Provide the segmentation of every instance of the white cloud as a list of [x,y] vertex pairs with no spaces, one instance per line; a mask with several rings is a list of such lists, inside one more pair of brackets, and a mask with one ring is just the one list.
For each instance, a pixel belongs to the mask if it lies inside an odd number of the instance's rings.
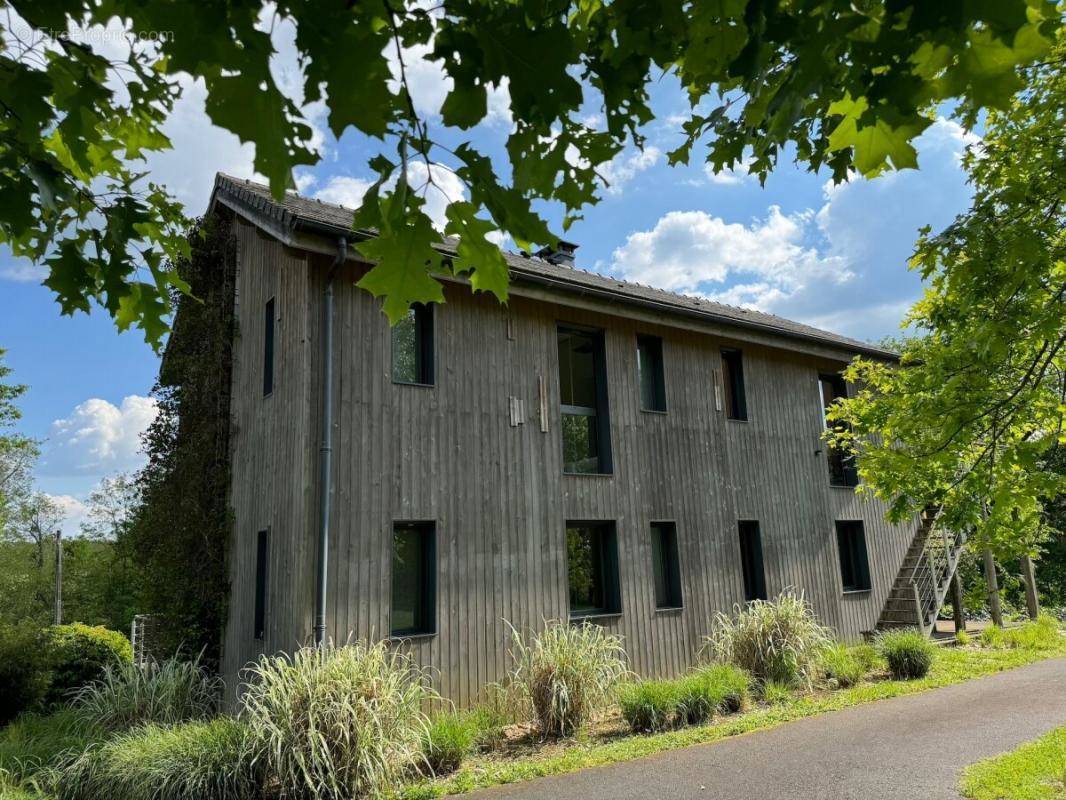
[[458,176],[442,164],[433,163],[428,167],[424,161],[412,161],[408,163],[407,177],[408,183],[426,199],[423,209],[440,231],[446,226],[445,210],[450,203],[466,199],[467,195],[466,186]]
[[316,199],[354,209],[358,208],[366,191],[370,188],[372,182],[361,178],[348,176],[332,176],[323,187],[313,194]]
[[887,173],[874,180],[853,179],[839,185],[825,184],[820,209],[788,214],[771,205],[765,218],[746,226],[699,211],[669,211],[651,229],[631,234],[614,252],[610,270],[630,280],[739,305],[749,306],[861,338],[877,338],[896,330],[908,307],[921,295],[920,277],[906,269],[918,228],[928,223],[935,230],[945,226],[966,206],[971,194],[959,161],[965,147],[979,140],[951,121],[939,120],[917,140],[921,169]]
[[100,474],[135,470],[143,464],[144,458],[141,452],[141,435],[157,415],[157,402],[152,398],[130,394],[117,406],[101,398],[92,398],[81,403],[67,416],[53,422],[40,467],[42,475],[65,475]]
[[89,521],[89,509],[85,502],[69,494],[48,494],[49,499],[56,505],[62,517],[61,525],[64,536],[70,537],[80,533],[81,524]]
[[33,263],[26,259],[13,257],[5,246],[3,253],[3,263],[0,263],[0,280],[5,280],[22,283],[39,283],[48,275],[48,269],[42,265]]
[[637,149],[622,152],[600,167],[599,171],[606,184],[605,190],[607,194],[620,195],[626,184],[632,180],[636,175],[653,167],[662,159],[662,151],[653,146],[646,146],[643,150]]
[[757,178],[748,171],[753,160],[751,157],[743,159],[735,168],[726,168],[716,172],[710,162],[704,164],[704,172],[708,181],[712,184],[720,186],[739,185],[747,183],[757,183]]

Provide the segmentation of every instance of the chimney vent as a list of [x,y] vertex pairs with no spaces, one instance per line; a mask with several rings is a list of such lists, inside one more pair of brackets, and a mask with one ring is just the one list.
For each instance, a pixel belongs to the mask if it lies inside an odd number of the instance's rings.
[[557,248],[546,246],[537,251],[535,255],[540,258],[552,264],[567,267],[573,267],[575,263],[575,253],[578,245],[570,242],[559,240]]

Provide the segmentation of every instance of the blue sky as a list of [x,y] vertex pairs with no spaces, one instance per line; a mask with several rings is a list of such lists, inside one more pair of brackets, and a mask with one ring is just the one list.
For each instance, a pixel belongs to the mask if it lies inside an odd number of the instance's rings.
[[[832,186],[824,175],[811,174],[784,160],[763,188],[744,172],[709,176],[697,156],[688,168],[667,167],[665,154],[676,146],[686,102],[678,88],[664,79],[652,94],[658,120],[648,127],[645,151],[628,148],[606,170],[612,184],[565,237],[578,243],[577,266],[656,286],[757,308],[866,340],[896,333],[907,308],[920,294],[919,279],[905,268],[919,226],[942,227],[967,206],[970,194],[958,159],[972,137],[949,120],[938,119],[918,141],[920,169]],[[149,396],[159,361],[136,333],[118,334],[104,312],[63,318],[34,266],[0,257],[0,345],[17,381],[30,385],[23,401],[22,431],[43,441],[43,454],[36,473],[41,489],[57,497],[68,513],[67,529],[75,529],[84,511],[82,502],[102,477],[140,467],[139,436],[155,412]],[[203,87],[189,83],[168,128],[175,150],[148,161],[153,179],[168,186],[194,215],[204,210],[216,170],[253,178],[251,147],[211,125],[203,112]],[[348,133],[338,142],[326,133],[321,106],[305,109],[317,129],[321,163],[297,173],[302,192],[345,205],[357,204],[371,177],[365,162],[376,150],[365,138]],[[448,144],[468,139],[497,159],[499,171],[506,173],[502,147],[510,125],[505,88],[492,93],[489,119],[472,131],[441,137]],[[416,60],[409,76],[418,109],[432,120],[447,91],[447,81],[435,64]],[[294,86],[295,63],[282,29],[275,72],[282,85]],[[463,190],[443,168],[434,177],[455,199]],[[426,208],[439,218],[448,199],[431,191]],[[594,100],[589,100],[587,123],[600,123]],[[557,222],[560,210],[547,208],[547,217]]]

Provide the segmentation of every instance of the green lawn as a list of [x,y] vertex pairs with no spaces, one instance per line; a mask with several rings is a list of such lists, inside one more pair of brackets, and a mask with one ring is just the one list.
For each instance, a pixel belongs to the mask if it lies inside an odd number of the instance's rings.
[[877,700],[912,694],[996,673],[1052,657],[1066,655],[1066,640],[1053,648],[1045,650],[1019,649],[998,650],[971,648],[950,648],[939,651],[929,675],[922,679],[909,681],[881,680],[866,682],[852,688],[823,694],[794,696],[788,703],[772,706],[758,706],[747,712],[727,717],[707,725],[650,735],[617,737],[610,739],[592,737],[562,745],[548,745],[541,751],[516,758],[499,755],[485,755],[468,760],[455,774],[406,787],[400,794],[406,800],[431,798],[628,760],[690,745],[713,742],[729,737],[771,728],[784,723]]
[[965,771],[960,789],[963,795],[974,800],[1066,800],[1066,727],[1062,727],[1009,753],[975,764]]

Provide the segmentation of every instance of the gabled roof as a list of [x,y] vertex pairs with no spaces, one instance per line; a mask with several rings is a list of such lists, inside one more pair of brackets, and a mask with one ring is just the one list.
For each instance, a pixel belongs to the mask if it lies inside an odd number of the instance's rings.
[[[572,267],[552,264],[542,259],[504,251],[504,256],[514,281],[538,284],[555,292],[597,296],[615,303],[627,303],[652,308],[658,312],[691,318],[700,318],[720,324],[828,346],[848,352],[898,361],[896,354],[873,345],[770,314],[671,292]],[[254,223],[290,242],[301,231],[357,240],[374,236],[374,231],[353,229],[353,211],[342,206],[304,197],[289,191],[281,201],[275,200],[266,185],[218,173],[210,207],[219,201],[241,213]],[[438,248],[444,255],[455,256],[455,239],[444,238]]]

